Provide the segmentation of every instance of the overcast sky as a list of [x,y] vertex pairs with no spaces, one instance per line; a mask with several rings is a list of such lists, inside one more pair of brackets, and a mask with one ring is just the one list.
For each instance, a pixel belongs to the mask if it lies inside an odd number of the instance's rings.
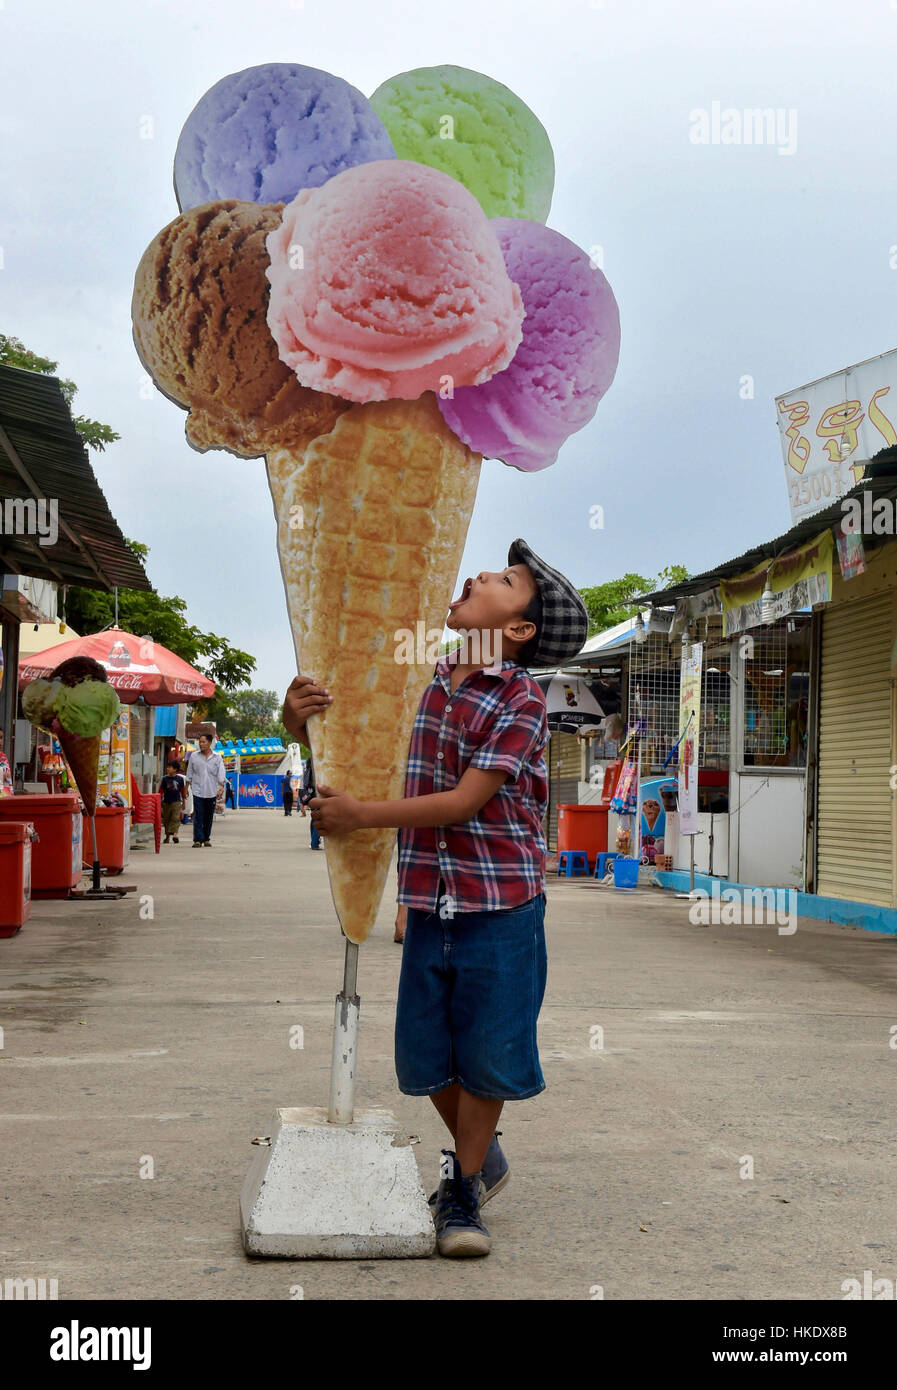
[[[182,411],[159,394],[142,400],[129,311],[134,270],[148,241],[178,213],[170,176],[180,126],[202,93],[223,75],[263,61],[301,62],[340,74],[367,93],[398,70],[448,62],[487,72],[515,90],[539,115],[555,147],[557,183],[549,224],[587,249],[598,245],[620,307],[623,345],[618,376],[592,423],[565,445],[555,466],[534,476],[486,462],[461,573],[504,566],[508,543],[518,535],[581,586],[678,562],[696,573],[788,528],[789,516],[773,398],[778,394],[897,345],[897,276],[889,253],[897,241],[897,0],[764,0],[671,4],[656,0],[253,0],[0,0],[0,330],[20,338],[79,384],[75,410],[112,424],[122,438],[92,463],[123,532],[150,545],[148,572],[159,593],[185,598],[190,620],[256,655],[255,684],[283,690],[295,670],[263,463],[188,448]],[[766,145],[694,143],[697,110],[712,121],[713,104],[740,110],[766,106],[782,112],[781,137]],[[589,526],[596,504],[604,509],[604,529]],[[753,378],[753,399],[744,399],[744,377]]]

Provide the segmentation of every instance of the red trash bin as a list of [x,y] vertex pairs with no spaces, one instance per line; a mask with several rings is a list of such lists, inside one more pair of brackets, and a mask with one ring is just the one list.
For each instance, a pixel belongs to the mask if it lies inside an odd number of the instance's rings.
[[558,854],[568,850],[586,852],[591,865],[597,858],[597,854],[608,851],[608,808],[591,802],[591,804],[560,804],[558,808],[558,827],[557,844]]
[[[97,849],[101,870],[106,873],[119,873],[129,864],[130,836],[130,806],[113,806],[107,807],[98,805],[95,814]],[[93,844],[89,817],[84,814],[82,828],[82,866],[91,870],[93,862]]]
[[0,822],[25,821],[33,823],[38,838],[33,847],[31,895],[35,899],[68,897],[71,889],[82,881],[81,844],[81,799],[74,793],[51,794],[31,794],[0,797]]
[[0,938],[9,938],[19,931],[30,915],[31,885],[31,852],[34,829],[30,822],[2,821],[0,825]]

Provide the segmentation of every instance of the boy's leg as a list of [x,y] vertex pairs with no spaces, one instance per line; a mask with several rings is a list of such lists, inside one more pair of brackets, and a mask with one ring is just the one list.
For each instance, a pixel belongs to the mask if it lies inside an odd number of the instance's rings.
[[459,1093],[461,1088],[457,1082],[442,1090],[431,1094],[429,1098],[449,1130],[453,1139],[457,1139],[457,1118]]
[[455,1150],[463,1176],[469,1176],[481,1170],[504,1104],[504,1100],[473,1095],[459,1086],[455,1135],[456,1143]]

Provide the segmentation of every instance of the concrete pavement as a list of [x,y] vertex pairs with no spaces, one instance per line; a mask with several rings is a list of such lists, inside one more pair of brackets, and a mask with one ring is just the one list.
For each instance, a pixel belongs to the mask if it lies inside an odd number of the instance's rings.
[[[539,1028],[546,1091],[535,1099],[506,1105],[501,1125],[513,1179],[485,1211],[494,1253],[479,1261],[286,1262],[248,1260],[239,1241],[238,1197],[248,1165],[277,1105],[327,1104],[333,997],[341,983],[342,943],[330,902],[324,854],[309,851],[308,820],[252,809],[216,822],[213,849],[194,851],[188,842],[135,852],[124,878],[139,884],[136,896],[109,903],[34,903],[31,920],[16,938],[0,941],[0,1155],[0,1278],[57,1278],[59,1298],[286,1299],[301,1286],[305,1298],[407,1299],[612,1299],[841,1299],[844,1279],[897,1278],[894,1201],[897,939],[801,920],[793,937],[769,927],[693,926],[685,904],[653,889],[628,896],[585,882],[549,882],[548,897],[549,984]],[[392,1026],[401,948],[393,942],[391,887],[360,960],[361,1030],[358,1102],[392,1108],[406,1132],[421,1135],[416,1151],[427,1192],[433,1189],[446,1133],[429,1103],[397,1092],[392,1064]]]

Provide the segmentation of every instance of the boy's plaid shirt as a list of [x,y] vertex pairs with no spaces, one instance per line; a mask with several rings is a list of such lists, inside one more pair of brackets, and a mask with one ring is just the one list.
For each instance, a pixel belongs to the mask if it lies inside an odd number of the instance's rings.
[[484,770],[504,770],[511,774],[474,817],[465,822],[437,828],[403,828],[399,830],[398,902],[423,911],[437,911],[439,879],[443,878],[451,912],[479,912],[517,907],[544,891],[545,845],[542,824],[549,796],[544,751],[548,738],[546,703],[540,688],[520,665],[507,659],[493,675],[484,670],[474,672],[452,693],[449,661],[442,660],[422,697],[411,737],[404,794],[406,798],[451,790],[469,766]]

